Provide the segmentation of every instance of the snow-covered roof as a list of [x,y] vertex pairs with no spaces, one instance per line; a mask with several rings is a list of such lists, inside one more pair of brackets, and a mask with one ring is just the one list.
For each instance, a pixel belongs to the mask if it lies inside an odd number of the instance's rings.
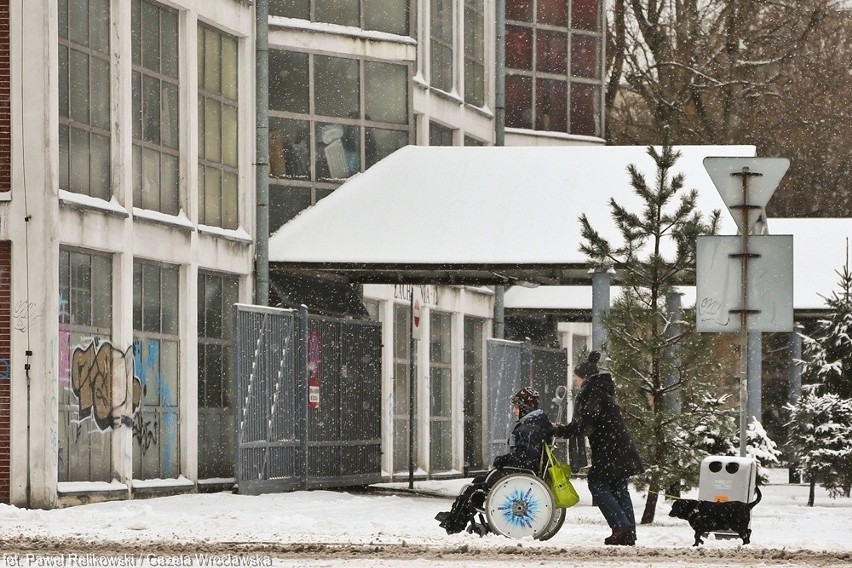
[[[514,285],[505,292],[504,305],[506,309],[531,310],[579,311],[590,311],[592,307],[592,286],[542,286],[535,288],[528,288]],[[676,289],[682,294],[681,305],[685,308],[692,308],[695,304],[695,286],[683,286]],[[612,286],[610,290],[610,298],[612,302],[622,293],[622,286]]]
[[839,277],[837,273],[847,263],[849,242],[852,238],[852,218],[770,218],[767,222],[768,234],[781,235],[793,235],[794,291],[794,310],[827,310],[825,299],[838,289]]
[[[452,271],[480,269],[478,276],[515,269],[515,278],[561,285],[576,278],[587,259],[580,252],[580,214],[585,214],[604,237],[618,243],[619,236],[610,218],[609,198],[633,210],[641,205],[630,184],[626,168],[633,163],[654,183],[656,169],[644,146],[489,147],[436,147],[408,146],[398,150],[362,174],[356,175],[327,197],[283,226],[269,240],[269,260],[279,268],[334,271],[353,281],[396,281],[417,270],[421,281],[445,284]],[[754,146],[678,146],[682,155],[671,172],[685,174],[685,187],[699,190],[698,210],[707,215],[717,209],[723,212],[723,233],[736,234],[736,226],[701,162],[707,156],[755,156]],[[570,276],[562,269],[575,268]]]

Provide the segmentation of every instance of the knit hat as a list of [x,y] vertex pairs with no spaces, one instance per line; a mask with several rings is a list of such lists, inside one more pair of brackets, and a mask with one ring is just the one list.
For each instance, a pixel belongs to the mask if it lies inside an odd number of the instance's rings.
[[523,414],[526,414],[539,407],[540,397],[538,391],[529,387],[525,387],[521,389],[510,398],[510,403],[519,407]]
[[598,374],[599,370],[597,364],[601,357],[601,353],[597,351],[591,351],[586,360],[577,365],[574,371],[575,375],[584,379],[592,375]]

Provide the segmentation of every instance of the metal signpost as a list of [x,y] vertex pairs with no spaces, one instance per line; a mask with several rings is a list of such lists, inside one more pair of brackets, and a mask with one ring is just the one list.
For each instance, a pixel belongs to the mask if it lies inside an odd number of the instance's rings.
[[415,378],[415,363],[416,341],[422,337],[422,311],[423,301],[421,288],[413,284],[411,288],[410,319],[409,373],[409,454],[409,468],[408,481],[409,489],[414,489],[415,449],[415,411],[416,401]]
[[[739,249],[726,252],[724,246],[730,246],[730,237],[705,237],[699,240],[697,251],[696,315],[698,331],[732,331],[738,327],[740,343],[740,456],[746,456],[748,416],[748,334],[750,330],[773,331],[792,331],[792,237],[750,237],[751,231],[789,166],[789,160],[782,158],[735,158],[708,157],[702,162],[740,229]],[[718,251],[723,251],[728,259],[739,260],[739,298],[733,301],[726,291],[727,286],[707,288],[706,283],[714,275],[731,276],[730,262],[724,267],[713,268],[713,260],[719,257]],[[760,253],[753,249],[753,239],[763,239]],[[727,243],[715,243],[703,239],[729,239]],[[762,262],[761,271],[754,270],[756,265]],[[752,320],[759,320],[763,325],[753,325]],[[756,294],[758,289],[765,290],[766,294]],[[780,287],[774,280],[784,282]],[[789,298],[783,296],[789,290]],[[773,296],[772,291],[782,294]]]

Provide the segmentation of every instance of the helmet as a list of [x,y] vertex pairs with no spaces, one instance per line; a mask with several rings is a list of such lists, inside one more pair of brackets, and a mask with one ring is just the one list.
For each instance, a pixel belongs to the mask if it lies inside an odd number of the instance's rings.
[[529,387],[524,387],[514,394],[510,399],[510,403],[519,407],[523,414],[526,414],[539,407],[540,396],[537,390]]

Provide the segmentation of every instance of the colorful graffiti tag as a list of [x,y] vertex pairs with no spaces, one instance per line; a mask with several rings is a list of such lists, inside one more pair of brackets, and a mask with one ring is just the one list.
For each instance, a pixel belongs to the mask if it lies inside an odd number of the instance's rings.
[[143,392],[142,384],[134,375],[132,347],[124,351],[114,348],[110,342],[98,342],[92,341],[85,348],[79,347],[74,349],[71,359],[71,384],[73,392],[78,399],[80,419],[91,417],[100,430],[104,430],[122,425],[133,427],[132,416],[141,403]]

